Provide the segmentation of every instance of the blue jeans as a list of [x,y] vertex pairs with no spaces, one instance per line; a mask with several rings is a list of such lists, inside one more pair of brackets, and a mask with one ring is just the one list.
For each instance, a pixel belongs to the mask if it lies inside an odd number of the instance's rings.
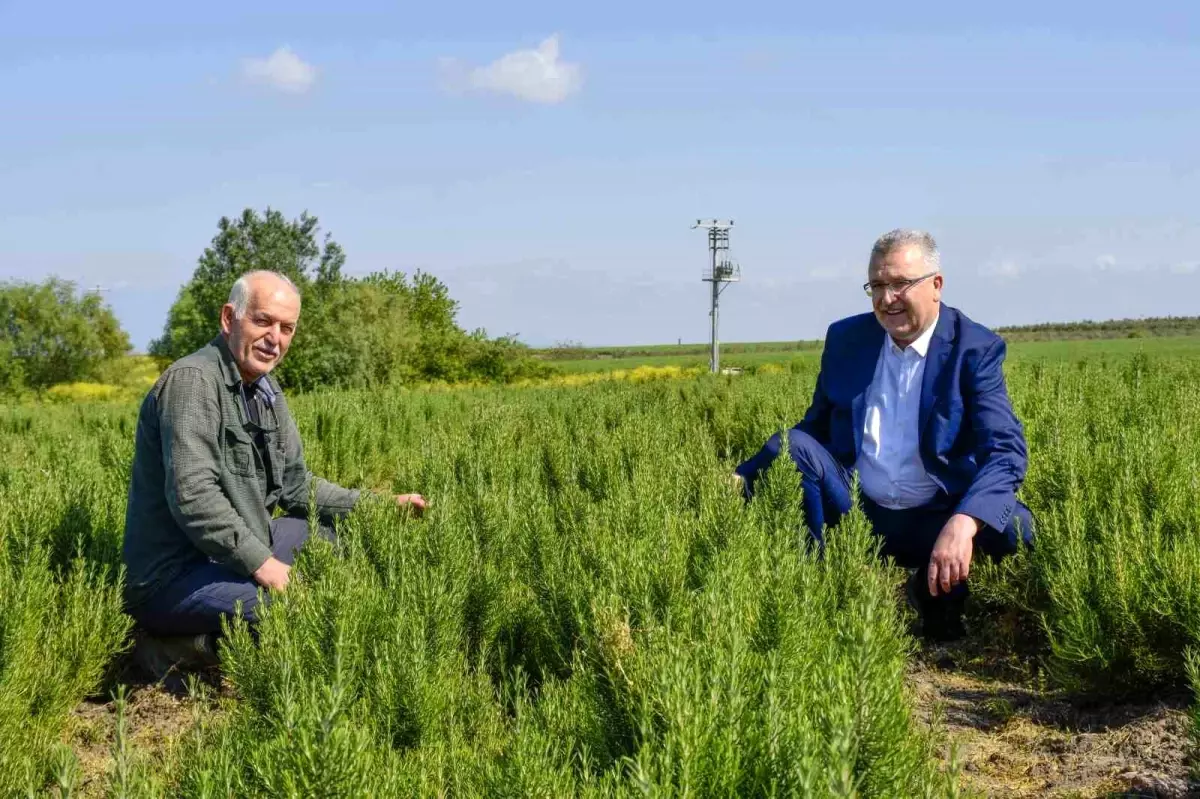
[[[853,473],[836,460],[820,443],[806,433],[793,429],[788,432],[789,454],[802,476],[804,512],[810,535],[820,544],[823,527],[834,527],[851,508]],[[941,493],[925,506],[898,510],[882,507],[865,495],[861,496],[862,509],[872,525],[875,535],[881,539],[881,556],[893,558],[902,567],[922,570],[928,565],[933,547],[942,529],[955,511],[958,499]],[[984,525],[974,539],[975,550],[994,560],[1016,553],[1021,544],[1031,545],[1033,540],[1033,517],[1028,507],[1018,502],[1005,530],[1000,531]],[[747,498],[752,496],[755,482],[780,453],[780,436],[776,433],[758,453],[737,467],[736,472],[744,479]],[[965,593],[965,585],[958,590]]]
[[[180,636],[220,632],[221,617],[234,615],[239,601],[241,605],[240,615],[252,625],[258,622],[258,584],[251,578],[241,576],[211,561],[203,561],[181,575],[169,585],[129,612],[141,626],[154,636]],[[309,536],[308,521],[300,518],[282,517],[272,521],[270,527],[271,550],[274,557],[290,566]],[[333,529],[323,526],[319,530],[321,536],[333,540]]]

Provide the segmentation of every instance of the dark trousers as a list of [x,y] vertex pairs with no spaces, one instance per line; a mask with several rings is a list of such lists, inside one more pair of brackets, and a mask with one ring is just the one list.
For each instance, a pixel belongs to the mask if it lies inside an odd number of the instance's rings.
[[[159,636],[180,636],[220,632],[221,617],[234,615],[240,601],[240,615],[252,625],[258,622],[258,584],[251,578],[238,575],[218,564],[208,561],[199,563],[130,612],[137,622],[151,634]],[[309,538],[308,520],[282,516],[272,521],[270,527],[271,549],[274,557],[290,566],[294,563],[295,555]],[[323,525],[319,533],[332,541],[333,530]]]
[[[788,451],[802,477],[804,510],[810,534],[819,544],[823,527],[833,527],[851,509],[853,473],[836,460],[822,445],[806,433],[794,429],[789,431]],[[933,547],[942,529],[955,511],[958,499],[941,494],[925,506],[898,510],[882,507],[862,494],[862,507],[881,543],[881,556],[893,558],[901,567],[922,570],[928,566]],[[1028,507],[1018,501],[1005,530],[1000,531],[984,524],[973,540],[975,551],[995,560],[1015,553],[1023,543],[1031,546],[1033,538],[1033,517]],[[744,479],[748,497],[752,493],[755,481],[774,459],[780,448],[774,438],[761,451],[738,467],[736,471]],[[923,571],[914,585],[918,601],[928,599],[928,590]],[[951,592],[951,597],[961,597],[967,589],[964,583]]]

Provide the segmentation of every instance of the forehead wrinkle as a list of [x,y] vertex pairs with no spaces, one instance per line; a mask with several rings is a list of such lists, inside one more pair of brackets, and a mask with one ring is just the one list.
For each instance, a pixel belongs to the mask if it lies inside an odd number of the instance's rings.
[[[267,310],[271,305],[283,306],[285,310],[290,310],[294,302],[295,313],[298,317],[301,304],[297,295],[286,286],[278,285],[268,292],[261,289],[266,287],[252,286],[247,311],[255,313],[265,313],[275,318],[276,314],[272,314]],[[279,318],[286,318],[283,314]]]

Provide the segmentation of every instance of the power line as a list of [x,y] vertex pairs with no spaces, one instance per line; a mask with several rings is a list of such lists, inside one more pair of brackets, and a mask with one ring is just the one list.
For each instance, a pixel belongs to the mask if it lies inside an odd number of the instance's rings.
[[719,327],[719,298],[728,284],[741,281],[740,266],[732,261],[729,256],[729,231],[734,225],[733,220],[702,220],[698,219],[692,229],[703,228],[707,229],[711,262],[709,268],[703,273],[702,280],[712,284],[710,318],[711,316],[711,346],[710,369],[712,373],[720,373],[718,325]]

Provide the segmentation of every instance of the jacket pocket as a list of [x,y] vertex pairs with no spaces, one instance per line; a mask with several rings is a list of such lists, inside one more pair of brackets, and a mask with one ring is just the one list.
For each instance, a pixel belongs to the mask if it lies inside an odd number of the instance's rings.
[[248,433],[238,427],[225,426],[222,445],[224,466],[228,472],[241,476],[252,476],[254,472],[254,460],[253,443]]

